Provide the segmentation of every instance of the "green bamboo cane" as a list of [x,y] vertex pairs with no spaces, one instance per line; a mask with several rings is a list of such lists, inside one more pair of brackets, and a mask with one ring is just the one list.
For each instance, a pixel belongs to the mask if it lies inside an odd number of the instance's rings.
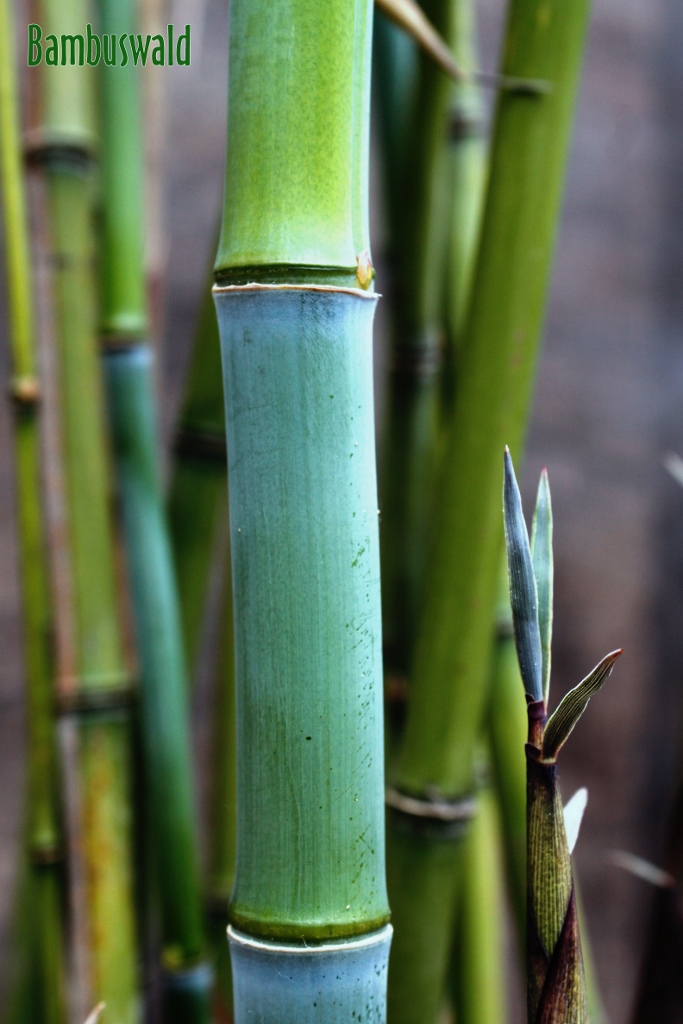
[[228,152],[224,218],[216,269],[216,300],[224,364],[236,653],[238,822],[236,874],[229,916],[236,1022],[257,1018],[264,1022],[383,1020],[389,930],[384,874],[381,631],[372,384],[371,331],[375,305],[368,245],[368,118],[372,9],[366,0],[294,0],[283,7],[260,0],[234,0],[231,10]]
[[[390,239],[396,279],[385,448],[382,459],[382,528],[383,630],[387,673],[406,677],[412,652],[412,639],[418,612],[429,516],[439,411],[439,373],[443,351],[442,308],[445,257],[447,252],[449,195],[446,132],[451,81],[431,58],[421,53],[413,90],[409,81],[392,89],[391,104],[385,102],[386,161],[398,183],[389,189]],[[449,40],[452,34],[453,4],[448,0],[431,0],[424,10],[438,31]],[[408,78],[411,70],[404,55],[401,68],[391,74],[395,53],[378,46],[381,70],[390,71],[388,77]],[[410,129],[399,133],[400,114],[391,107],[397,103],[407,106],[412,114]],[[390,30],[377,40],[397,49]],[[402,135],[403,153],[396,152]]]
[[214,706],[211,810],[208,889],[210,924],[210,935],[216,971],[216,988],[215,999],[219,1021],[233,1021],[233,989],[229,948],[225,940],[226,930],[229,924],[229,904],[235,877],[237,781],[236,772],[235,671],[232,595],[232,574],[228,549],[226,561],[221,608],[221,629],[214,685]]
[[[142,152],[140,126],[138,74],[132,61],[125,67],[103,69],[100,80],[102,156],[102,301],[101,324],[106,386],[122,506],[141,678],[141,728],[148,813],[151,821],[152,861],[158,891],[161,921],[163,1006],[164,1021],[197,1022],[209,1020],[211,973],[204,961],[204,947],[184,658],[171,548],[158,467],[151,350],[147,340],[148,325],[143,250]],[[135,29],[134,2],[99,0],[101,32],[120,38]]]
[[[111,1024],[131,1024],[138,1019],[139,1004],[132,891],[129,719],[130,683],[122,652],[108,498],[108,486],[102,398],[96,347],[96,318],[92,231],[93,187],[92,80],[87,67],[41,65],[42,111],[35,153],[43,168],[48,203],[60,368],[63,439],[76,642],[76,678],[61,680],[61,702],[71,721],[65,724],[74,739],[74,764],[67,762],[66,772],[77,769],[78,785],[67,783],[79,793],[79,812],[69,818],[69,852],[83,861],[84,902],[88,911],[87,934],[76,937],[86,976],[76,979],[84,1004],[77,1012],[87,1013],[96,1001],[105,1001]],[[58,50],[62,35],[81,33],[88,19],[86,5],[80,0],[43,0],[38,10],[45,35],[55,33]]]
[[[458,368],[458,390],[445,441],[440,495],[410,678],[411,696],[401,749],[391,773],[390,799],[402,819],[462,815],[458,800],[471,792],[473,751],[485,709],[498,570],[502,539],[499,520],[500,450],[509,437],[517,449],[521,444],[546,296],[566,154],[587,19],[587,3],[544,5],[541,18],[539,0],[513,0],[509,15],[502,71],[509,84],[499,95],[494,125],[489,180],[480,245]],[[412,983],[420,959],[437,962],[445,975],[449,941],[448,933],[433,931],[418,958],[406,939],[405,952],[398,927],[392,955],[391,1021],[434,1021],[441,998],[441,990],[426,992]],[[409,886],[408,877],[399,875],[392,907]],[[520,79],[545,81],[545,87],[528,88]],[[428,861],[430,840],[425,840],[424,858]],[[393,837],[389,840],[390,878]]]
[[501,1024],[506,1020],[503,895],[501,841],[497,807],[493,791],[487,787],[480,792],[478,813],[464,842],[462,889],[459,894],[454,947],[452,952],[451,995],[457,1024]]
[[511,458],[505,449],[504,504],[505,534],[516,650],[526,698],[529,729],[526,747],[527,797],[527,1004],[529,1024],[545,1021],[588,1024],[588,1011],[576,896],[557,771],[557,755],[581,717],[591,697],[603,686],[622,650],[607,655],[585,679],[565,696],[553,714],[548,718],[553,589],[552,518],[547,473],[541,475],[530,547]]
[[225,518],[227,506],[227,479],[225,437],[225,416],[218,330],[212,292],[207,288],[202,306],[187,379],[186,390],[175,439],[173,468],[168,500],[168,515],[176,567],[183,628],[185,658],[191,673],[194,667],[203,624],[210,569],[215,552],[219,523]]
[[[25,956],[23,967],[25,975],[17,987],[30,1001],[30,1018],[38,1024],[61,1024],[65,1018],[64,985],[64,941],[61,909],[62,895],[62,853],[58,806],[58,785],[53,713],[53,689],[54,662],[50,652],[51,618],[42,504],[38,372],[26,201],[22,171],[22,144],[16,80],[13,19],[10,0],[0,3],[0,165],[12,366],[11,394],[13,399],[16,454],[17,494],[28,734],[28,770],[25,886],[18,904],[26,941],[19,943]],[[8,1019],[22,1019],[20,1007],[15,1004]]]

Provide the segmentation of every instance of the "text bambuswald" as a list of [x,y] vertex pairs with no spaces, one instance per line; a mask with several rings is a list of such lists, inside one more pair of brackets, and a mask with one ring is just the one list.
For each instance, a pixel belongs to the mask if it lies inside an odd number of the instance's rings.
[[92,26],[87,24],[85,34],[48,34],[44,36],[39,24],[28,24],[28,66],[33,67],[44,61],[49,66],[84,65],[97,66],[101,61],[104,65],[125,67],[131,59],[135,65],[147,65],[148,61],[155,66],[189,66],[191,58],[190,24],[186,25],[183,33],[176,35],[173,25],[169,24],[165,36],[160,34],[146,36],[129,34],[104,34],[100,36],[92,31]]

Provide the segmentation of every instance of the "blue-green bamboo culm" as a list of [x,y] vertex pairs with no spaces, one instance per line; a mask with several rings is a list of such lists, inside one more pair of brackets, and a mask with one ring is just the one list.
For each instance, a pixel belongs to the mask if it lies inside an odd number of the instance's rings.
[[[115,70],[105,69],[100,76],[102,195],[102,294],[101,327],[106,386],[123,519],[140,674],[140,725],[152,853],[152,869],[158,893],[162,952],[163,1021],[167,1024],[204,1024],[210,1019],[211,971],[206,962],[192,766],[190,749],[184,651],[172,553],[160,479],[156,432],[154,391],[143,257],[143,178],[138,74],[133,64]],[[135,30],[136,6],[134,0],[98,0],[101,31],[118,35]]]
[[372,384],[372,326],[375,307],[368,239],[368,129],[372,9],[367,0],[299,0],[277,7],[263,0],[235,0],[231,8],[230,68],[226,199],[214,290],[221,337],[225,387],[235,643],[237,728],[237,856],[230,931],[237,1024],[256,1018],[264,1024],[384,1019],[387,956],[391,933],[384,875],[382,680],[378,534]]

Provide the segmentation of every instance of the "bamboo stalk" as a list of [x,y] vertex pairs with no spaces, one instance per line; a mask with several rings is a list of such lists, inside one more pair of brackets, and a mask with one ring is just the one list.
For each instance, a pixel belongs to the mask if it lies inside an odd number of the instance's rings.
[[221,630],[214,685],[214,722],[212,742],[212,778],[208,889],[211,939],[216,972],[215,1001],[219,1022],[233,1021],[233,987],[229,948],[225,940],[226,930],[229,924],[229,904],[235,877],[237,782],[236,767],[235,674],[231,561],[228,549],[226,560],[221,610]]
[[458,908],[450,976],[452,1004],[457,1024],[502,1024],[506,1019],[503,896],[501,841],[497,807],[492,789],[486,787],[480,792],[478,813],[464,842],[462,880],[457,903]]
[[[430,509],[439,414],[439,373],[443,355],[442,302],[447,247],[449,194],[446,131],[450,84],[443,72],[424,53],[419,57],[412,97],[409,82],[394,90],[393,104],[385,103],[386,164],[395,156],[398,162],[389,166],[399,183],[388,191],[396,197],[390,204],[392,258],[396,275],[391,364],[389,373],[386,441],[382,459],[382,531],[383,626],[387,673],[405,678],[412,654],[412,642],[419,606]],[[451,0],[434,0],[424,9],[435,26],[447,39],[451,39],[452,6]],[[403,153],[396,153],[396,133],[401,114],[392,109],[397,100],[401,105],[412,99],[410,132],[403,132]],[[395,44],[387,30],[377,39],[382,65],[391,67],[393,53],[382,54],[379,44]],[[404,58],[403,78],[411,74]]]
[[[87,936],[77,936],[88,962],[78,961],[88,976],[75,979],[85,1005],[73,1011],[84,1016],[98,998],[107,1003],[111,1022],[126,1024],[138,1020],[137,973],[132,889],[129,730],[127,709],[130,698],[129,679],[121,648],[108,496],[107,468],[100,380],[96,357],[95,292],[92,268],[92,113],[89,68],[41,66],[42,120],[34,141],[34,157],[43,169],[48,204],[60,369],[63,440],[76,647],[76,677],[60,679],[60,699],[71,721],[78,780],[71,774],[72,762],[65,762],[67,790],[78,797],[79,813],[68,815],[70,856],[83,857]],[[81,32],[88,14],[80,0],[42,0],[39,17],[45,33]],[[73,831],[80,818],[82,831]]]
[[[132,62],[126,68],[104,69],[100,80],[103,190],[102,275],[101,326],[106,386],[125,532],[141,681],[141,728],[147,801],[161,919],[163,1011],[166,1022],[208,1022],[212,974],[205,962],[192,771],[187,713],[187,694],[180,619],[169,534],[159,476],[151,350],[147,340],[147,315],[142,206],[143,184],[138,75]],[[135,6],[132,0],[99,0],[101,31],[119,37],[135,28]]]
[[192,674],[202,630],[210,569],[215,552],[219,524],[227,513],[227,479],[225,433],[225,417],[218,328],[212,292],[207,288],[202,306],[187,379],[186,390],[175,439],[173,469],[168,499],[168,514],[177,575],[186,662]]
[[[62,890],[62,847],[58,812],[58,781],[53,714],[53,661],[50,644],[52,627],[42,502],[39,404],[40,395],[26,201],[22,170],[23,160],[14,47],[14,27],[10,0],[0,3],[0,168],[12,366],[11,396],[13,401],[16,454],[17,494],[28,734],[28,776],[24,884],[18,904],[24,941],[19,943],[25,956],[24,973],[17,988],[30,1003],[29,1019],[40,1024],[61,1024],[65,1019],[64,978],[64,936],[61,910]],[[22,1008],[15,1003],[8,1019],[22,1020]]]
[[[513,0],[509,14],[502,70],[507,79],[542,79],[550,85],[546,93],[507,89],[498,96],[490,161],[490,173],[478,256],[458,366],[457,395],[447,427],[439,492],[410,678],[410,698],[403,740],[390,776],[395,793],[417,799],[423,814],[440,801],[450,802],[454,817],[473,787],[473,752],[485,711],[498,571],[502,540],[499,515],[500,451],[506,439],[521,445],[543,316],[568,140],[587,18],[587,4],[552,2],[541,18],[539,0]],[[403,945],[397,928],[392,959],[390,986],[390,1017],[393,1022],[433,1022],[438,1012],[442,989],[427,991],[413,983],[423,961],[437,962],[446,970],[449,935],[433,930],[420,956]],[[407,876],[399,881],[399,893],[410,884]],[[430,840],[425,840],[424,858],[428,862]]]
[[224,364],[236,653],[238,822],[236,876],[229,916],[236,1020],[240,1024],[251,1014],[267,1024],[313,1019],[344,1022],[360,1015],[383,1021],[388,943],[382,800],[381,644],[376,483],[375,479],[371,331],[375,305],[368,247],[367,179],[371,6],[366,0],[336,0],[322,7],[311,0],[296,0],[285,9],[259,0],[234,0],[231,11],[228,154],[223,227],[216,266],[216,300]]

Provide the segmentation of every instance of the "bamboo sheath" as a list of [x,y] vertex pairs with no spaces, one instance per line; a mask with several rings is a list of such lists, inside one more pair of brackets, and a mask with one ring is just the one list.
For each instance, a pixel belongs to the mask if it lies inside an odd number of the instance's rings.
[[[143,185],[138,78],[134,66],[103,70],[100,81],[102,153],[102,296],[101,327],[107,395],[121,501],[141,679],[140,722],[154,874],[158,892],[162,951],[163,1017],[167,1022],[208,1022],[212,975],[204,960],[204,942],[186,692],[185,665],[172,554],[159,475],[151,350],[147,341],[147,317],[143,243],[142,192]],[[116,34],[133,31],[136,16],[133,2],[99,0],[101,31]]]
[[389,930],[384,873],[381,632],[372,384],[372,324],[376,299],[368,289],[372,279],[368,251],[367,181],[371,6],[364,0],[334,0],[323,9],[313,0],[298,0],[276,8],[262,0],[237,0],[232,4],[226,199],[214,290],[222,347],[226,402],[237,704],[237,855],[230,928],[236,1022],[345,1021],[360,1016],[383,1022]]
[[64,978],[64,938],[61,912],[62,888],[62,850],[58,806],[58,783],[53,712],[53,687],[54,665],[50,645],[52,623],[47,572],[40,463],[39,381],[28,224],[24,186],[21,123],[17,93],[13,19],[10,0],[2,0],[0,7],[0,169],[2,189],[3,228],[12,361],[12,392],[16,453],[17,493],[28,735],[28,766],[27,811],[23,883],[18,906],[21,935],[14,953],[23,976],[17,978],[6,1020],[30,1020],[40,1024],[61,1024],[65,1019]]
[[[47,198],[60,369],[62,444],[64,451],[70,561],[74,601],[76,677],[60,680],[60,696],[68,717],[62,728],[73,738],[73,758],[64,761],[67,789],[78,797],[78,814],[69,814],[69,854],[83,859],[85,895],[77,901],[88,907],[86,934],[76,934],[76,961],[87,973],[73,979],[85,1005],[73,1008],[79,1016],[99,1000],[106,1001],[110,1021],[122,1024],[137,1021],[139,1011],[132,893],[129,724],[128,720],[129,678],[121,647],[110,520],[102,396],[96,349],[96,309],[93,270],[92,209],[92,82],[87,67],[41,67],[42,100],[41,122],[34,139],[34,157],[42,165]],[[67,3],[45,0],[40,5],[40,20],[45,32],[79,32],[89,17],[80,0]]]

